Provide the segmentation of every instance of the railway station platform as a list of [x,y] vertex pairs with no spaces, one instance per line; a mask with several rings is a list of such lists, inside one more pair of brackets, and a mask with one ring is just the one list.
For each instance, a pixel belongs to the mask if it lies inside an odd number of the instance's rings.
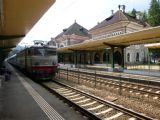
[[77,112],[62,101],[44,88],[38,84],[34,82],[12,67],[13,66],[8,65],[9,70],[12,72],[11,76],[11,80],[7,81],[4,80],[4,76],[0,75],[0,120],[81,120],[86,119],[86,118]]

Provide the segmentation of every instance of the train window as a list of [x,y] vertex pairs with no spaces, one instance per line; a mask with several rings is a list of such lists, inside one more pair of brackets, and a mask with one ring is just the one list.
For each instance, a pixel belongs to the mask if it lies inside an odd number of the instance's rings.
[[57,54],[55,49],[41,48],[37,48],[35,49],[34,50],[34,55],[43,56],[52,55],[56,55]]
[[34,55],[37,55],[44,56],[44,51],[45,53],[44,49],[36,48],[34,50]]

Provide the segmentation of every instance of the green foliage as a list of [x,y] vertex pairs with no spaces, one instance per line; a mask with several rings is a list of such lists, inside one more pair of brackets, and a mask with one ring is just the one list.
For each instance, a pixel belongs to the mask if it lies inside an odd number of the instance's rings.
[[133,10],[128,12],[129,15],[134,17],[134,18],[138,19],[143,22],[148,22],[148,16],[146,11],[142,12],[141,11],[137,11],[137,10],[133,8]]
[[147,17],[148,17],[146,11],[144,11],[142,15],[142,17],[141,21],[144,22],[148,22]]
[[152,0],[150,6],[148,13],[149,14],[148,21],[151,26],[156,26],[160,25],[160,6],[157,1],[158,0]]
[[133,8],[132,13],[131,11],[131,15],[135,18],[136,18],[136,13],[137,13],[136,9]]

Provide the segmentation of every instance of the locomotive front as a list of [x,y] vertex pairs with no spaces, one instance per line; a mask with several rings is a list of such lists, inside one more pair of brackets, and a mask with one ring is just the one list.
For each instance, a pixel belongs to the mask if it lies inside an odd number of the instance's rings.
[[31,51],[29,51],[33,53],[32,54],[30,61],[31,62],[31,66],[32,76],[35,78],[33,79],[40,80],[47,80],[52,79],[55,75],[56,71],[57,73],[57,68],[58,64],[57,61],[57,57],[56,48],[50,47],[33,47]]

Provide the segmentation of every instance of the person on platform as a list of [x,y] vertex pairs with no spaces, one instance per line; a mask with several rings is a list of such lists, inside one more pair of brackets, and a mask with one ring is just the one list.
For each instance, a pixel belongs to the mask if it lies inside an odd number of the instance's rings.
[[11,72],[7,69],[6,68],[4,74],[5,77],[5,81],[9,81],[11,78]]

